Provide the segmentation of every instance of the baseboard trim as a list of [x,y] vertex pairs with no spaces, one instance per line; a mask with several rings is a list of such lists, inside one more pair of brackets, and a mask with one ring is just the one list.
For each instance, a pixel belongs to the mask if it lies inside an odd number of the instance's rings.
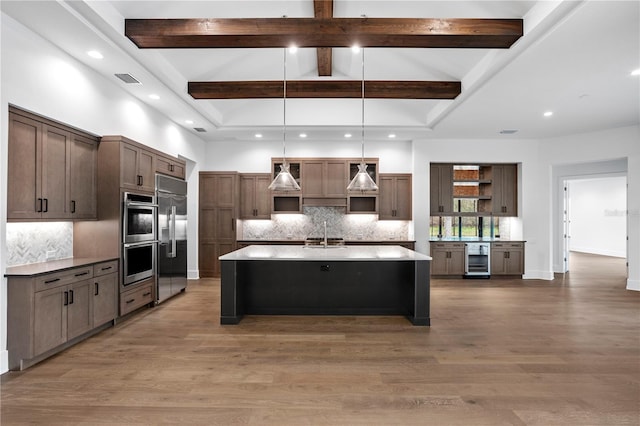
[[8,364],[8,350],[2,350],[4,351],[0,351],[0,374],[3,374],[9,371]]
[[553,280],[554,278],[554,273],[550,271],[526,271],[524,275],[523,274],[523,279],[524,279]]

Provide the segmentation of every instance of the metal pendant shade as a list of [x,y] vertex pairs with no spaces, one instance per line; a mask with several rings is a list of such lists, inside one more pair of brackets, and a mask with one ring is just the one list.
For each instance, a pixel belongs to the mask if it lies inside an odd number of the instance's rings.
[[378,187],[367,171],[367,165],[364,160],[364,104],[365,100],[364,65],[364,48],[361,52],[362,56],[362,108],[361,139],[361,147],[362,153],[361,162],[358,166],[358,171],[347,187],[347,191],[374,191],[378,189]]
[[283,161],[280,167],[280,171],[268,187],[269,190],[276,191],[300,191],[301,189],[299,185],[291,174],[289,168],[289,166],[286,161],[286,61],[287,51],[285,47],[284,52],[283,70],[284,68],[283,91]]

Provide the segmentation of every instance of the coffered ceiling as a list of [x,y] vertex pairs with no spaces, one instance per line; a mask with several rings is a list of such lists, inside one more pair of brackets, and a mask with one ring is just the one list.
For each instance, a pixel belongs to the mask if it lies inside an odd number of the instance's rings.
[[[280,1],[4,1],[0,3],[2,11],[205,140],[254,140],[257,133],[270,140],[282,139],[284,58],[286,54],[287,101],[287,140],[299,138],[300,132],[317,141],[342,139],[347,132],[358,133],[362,122],[361,81],[366,80],[365,123],[367,139],[386,139],[394,133],[397,140],[444,138],[544,138],[636,124],[640,121],[640,77],[629,74],[640,67],[640,1],[399,1],[302,0]],[[288,38],[297,39],[297,53],[285,53],[283,46]],[[113,75],[130,74],[142,84],[126,84]],[[105,58],[97,60],[86,55],[88,50],[99,50]],[[355,54],[349,46],[358,36],[362,50]],[[512,23],[521,23],[521,35],[513,32]],[[214,39],[206,32],[214,30],[223,35]],[[445,32],[466,31],[456,37]],[[494,31],[483,38],[482,31]]]

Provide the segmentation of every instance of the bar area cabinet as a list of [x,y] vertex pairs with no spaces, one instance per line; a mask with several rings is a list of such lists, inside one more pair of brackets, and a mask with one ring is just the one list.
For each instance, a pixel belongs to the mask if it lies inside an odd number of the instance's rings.
[[431,265],[431,275],[451,275],[462,276],[465,272],[465,262],[464,258],[465,254],[465,244],[456,242],[430,242],[430,248],[432,260]]
[[524,275],[524,242],[493,242],[491,245],[491,275]]

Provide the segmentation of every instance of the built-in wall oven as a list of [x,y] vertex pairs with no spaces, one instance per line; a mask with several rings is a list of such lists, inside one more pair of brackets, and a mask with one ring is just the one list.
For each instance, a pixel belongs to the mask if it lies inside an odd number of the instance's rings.
[[469,242],[465,244],[465,277],[490,277],[490,242]]
[[156,261],[157,239],[156,235],[157,207],[154,196],[150,195],[125,192],[123,203],[123,247],[122,251],[123,267],[123,285],[127,286],[142,280],[153,277],[156,271]]

